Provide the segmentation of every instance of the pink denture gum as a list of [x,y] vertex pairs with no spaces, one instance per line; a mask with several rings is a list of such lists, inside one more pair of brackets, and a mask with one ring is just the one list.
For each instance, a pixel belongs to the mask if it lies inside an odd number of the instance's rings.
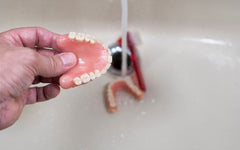
[[100,42],[96,40],[92,37],[91,36],[79,33],[77,34],[74,32],[70,32],[69,34],[65,35],[61,35],[57,40],[57,44],[59,48],[62,52],[73,52],[78,58],[78,63],[71,69],[65,73],[60,77],[60,83],[61,87],[66,89],[74,87],[79,85],[88,83],[90,81],[95,79],[99,77],[103,74],[108,70],[110,66],[112,61],[112,57],[110,52],[109,49]]

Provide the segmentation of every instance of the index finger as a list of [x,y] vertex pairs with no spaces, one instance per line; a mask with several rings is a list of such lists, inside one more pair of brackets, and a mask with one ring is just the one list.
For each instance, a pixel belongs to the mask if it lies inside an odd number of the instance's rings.
[[22,28],[18,28],[14,29],[1,33],[4,38],[8,39],[8,41],[12,44],[16,46],[20,46],[32,48],[37,47],[43,47],[52,48],[56,50],[59,50],[56,43],[56,40],[59,35],[60,34],[57,34],[40,27],[26,27]]

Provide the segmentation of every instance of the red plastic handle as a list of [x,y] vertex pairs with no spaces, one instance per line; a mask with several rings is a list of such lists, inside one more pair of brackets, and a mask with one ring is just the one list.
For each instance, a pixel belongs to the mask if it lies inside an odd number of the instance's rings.
[[[139,84],[139,88],[143,91],[146,91],[146,88],[145,83],[141,69],[139,60],[137,56],[137,49],[134,42],[133,41],[130,31],[129,33],[128,31],[127,36],[127,43],[129,50],[130,48],[131,56],[131,61],[132,59],[134,69],[136,73],[137,79]],[[122,40],[120,37],[118,40],[119,45],[121,46],[121,42]]]

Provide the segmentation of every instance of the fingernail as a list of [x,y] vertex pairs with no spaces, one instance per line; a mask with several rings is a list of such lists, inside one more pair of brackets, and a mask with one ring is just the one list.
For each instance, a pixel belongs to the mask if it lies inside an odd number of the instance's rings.
[[75,65],[76,61],[76,56],[72,53],[63,53],[59,55],[61,56],[60,57],[64,65],[68,67]]

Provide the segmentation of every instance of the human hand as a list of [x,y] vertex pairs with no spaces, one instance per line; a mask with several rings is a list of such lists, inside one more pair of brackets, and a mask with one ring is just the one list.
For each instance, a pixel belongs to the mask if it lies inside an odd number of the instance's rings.
[[[55,97],[59,94],[60,90],[58,82],[59,76],[71,68],[76,64],[77,60],[75,55],[71,53],[61,53],[57,47],[56,40],[59,35],[42,28],[20,28],[16,29],[10,30],[0,34],[0,129],[3,129],[13,124],[19,117],[22,111],[23,107],[27,104],[32,104],[38,102],[47,100]],[[45,83],[50,83],[46,86],[42,87],[34,87],[30,88],[31,84],[32,85],[40,82]],[[53,50],[45,49],[47,48],[51,48]]]

